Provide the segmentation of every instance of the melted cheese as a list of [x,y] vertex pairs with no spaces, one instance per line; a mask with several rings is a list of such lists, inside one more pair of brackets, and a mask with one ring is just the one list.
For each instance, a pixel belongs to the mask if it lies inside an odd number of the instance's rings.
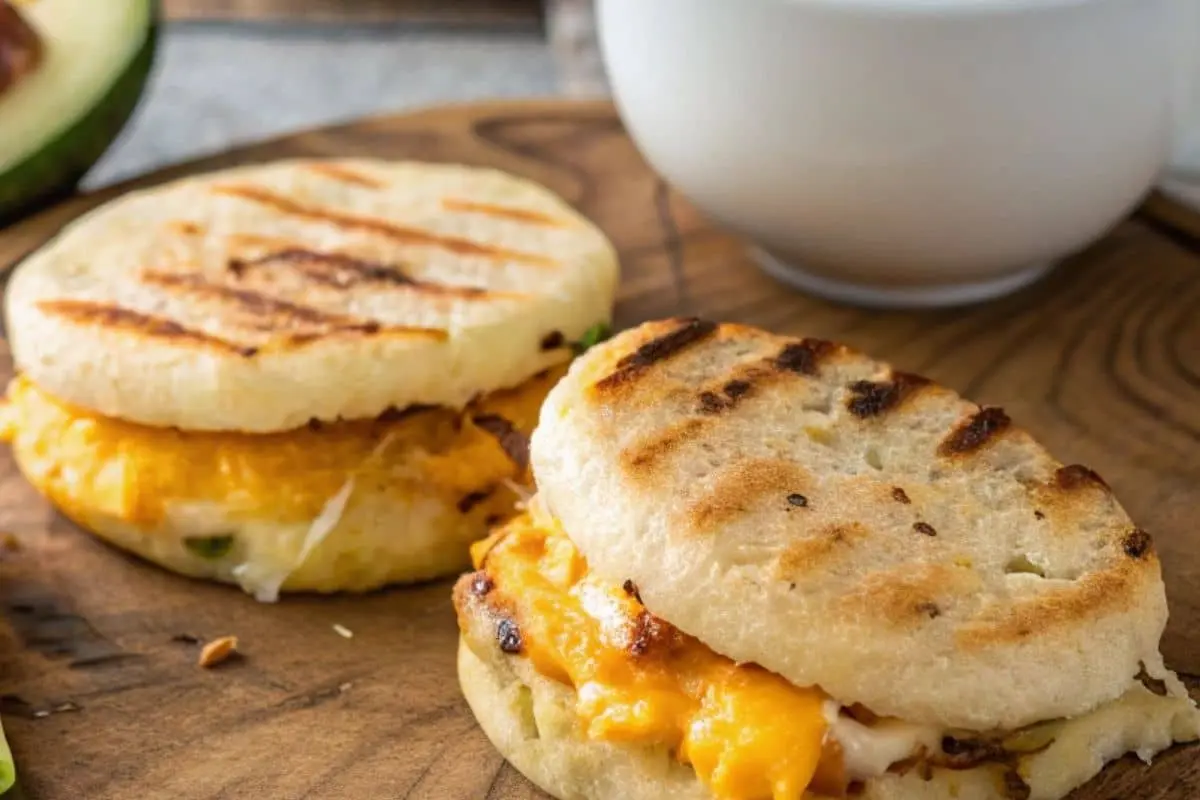
[[589,575],[584,559],[561,532],[540,527],[523,517],[472,549],[477,569],[486,558],[487,572],[519,623],[521,652],[542,675],[575,687],[579,720],[589,738],[603,741],[667,746],[693,768],[715,797],[727,800],[797,800],[810,788],[840,795],[846,784],[839,745],[829,736],[823,708],[828,698],[817,689],[800,688],[754,665],[739,665],[647,614],[634,595]]
[[497,414],[511,421],[518,430],[531,431],[543,398],[560,373],[556,371],[513,390],[484,397],[466,414],[447,409],[431,409],[395,419],[337,423],[272,434],[192,432],[146,426],[109,418],[61,403],[21,376],[9,386],[8,403],[0,409],[0,440],[10,441],[28,478],[56,504],[85,518],[97,512],[136,526],[161,525],[174,505],[213,503],[231,518],[269,518],[280,523],[306,523],[319,517],[332,497],[336,497],[351,478],[363,483],[385,483],[399,492],[438,492],[454,501],[506,479],[522,478],[494,436],[471,423],[471,414]]

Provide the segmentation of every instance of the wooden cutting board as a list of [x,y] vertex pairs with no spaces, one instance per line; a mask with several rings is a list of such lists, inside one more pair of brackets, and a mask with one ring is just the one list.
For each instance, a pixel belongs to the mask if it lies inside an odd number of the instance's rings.
[[[100,545],[62,520],[24,483],[5,452],[0,459],[0,529],[16,532],[22,547],[0,560],[0,689],[3,713],[27,797],[43,800],[383,799],[502,800],[542,797],[504,764],[476,727],[458,691],[453,667],[456,633],[446,582],[358,597],[289,599],[263,606],[234,589],[180,579]],[[374,120],[292,136],[178,167],[134,182],[140,186],[203,170],[285,156],[378,156],[450,160],[501,167],[547,183],[600,223],[620,248],[624,277],[618,316],[621,325],[679,312],[847,341],[964,391],[978,401],[1003,405],[1065,460],[1099,470],[1160,547],[1173,613],[1163,645],[1168,662],[1200,688],[1200,242],[1200,220],[1157,197],[1109,236],[1028,291],[975,309],[919,313],[868,313],[807,298],[764,277],[751,264],[740,241],[707,222],[648,170],[606,104],[537,103],[470,106]],[[1076,800],[1193,800],[1200,796],[1200,747],[1178,747],[1149,768],[1129,758],[1077,793]],[[128,186],[83,198],[0,234],[0,264],[12,264],[82,211]],[[197,648],[187,637],[206,638],[239,635],[245,658],[210,671],[196,668]]]

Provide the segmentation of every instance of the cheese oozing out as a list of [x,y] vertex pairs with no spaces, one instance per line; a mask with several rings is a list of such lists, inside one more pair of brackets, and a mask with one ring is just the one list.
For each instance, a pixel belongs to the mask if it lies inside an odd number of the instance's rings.
[[807,790],[841,796],[851,780],[875,776],[910,756],[923,744],[936,748],[939,731],[884,719],[868,727],[841,714],[839,705],[816,687],[799,687],[754,664],[738,664],[646,612],[633,585],[615,586],[589,573],[585,559],[556,525],[522,516],[472,548],[476,569],[484,569],[503,607],[511,612],[519,632],[520,652],[540,674],[576,689],[576,710],[583,731],[593,740],[667,747],[692,768],[716,799],[730,800],[798,800]]

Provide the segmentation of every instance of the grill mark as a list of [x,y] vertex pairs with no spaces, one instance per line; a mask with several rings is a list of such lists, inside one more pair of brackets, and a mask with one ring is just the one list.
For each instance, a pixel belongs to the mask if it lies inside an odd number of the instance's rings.
[[539,211],[495,204],[477,202],[458,198],[444,198],[441,203],[444,210],[454,212],[474,213],[548,227],[560,228],[569,225],[566,221],[554,217]]
[[754,397],[763,387],[785,376],[804,374],[793,370],[778,371],[772,369],[778,362],[778,356],[769,356],[754,362],[735,364],[727,375],[697,395],[697,412],[702,416],[689,419],[625,451],[623,458],[628,467],[635,469],[649,469],[662,458],[683,445],[687,440],[698,437],[699,433],[723,413],[737,408],[745,399]]
[[672,331],[643,344],[635,351],[623,357],[617,362],[615,370],[595,384],[594,388],[598,390],[609,390],[628,385],[644,375],[655,365],[671,358],[692,346],[709,338],[718,330],[718,324],[695,318],[677,320],[681,324]]
[[300,247],[289,247],[252,259],[230,259],[228,269],[240,279],[250,270],[274,266],[287,267],[313,282],[337,289],[347,289],[364,284],[383,285],[442,296],[449,296],[465,299],[478,299],[504,297],[526,297],[522,293],[494,292],[482,287],[456,286],[414,279],[397,266],[361,259],[345,254],[319,252]]
[[899,487],[893,487],[891,495],[894,500],[902,504],[911,504],[911,500],[903,488]]
[[1011,419],[1003,409],[998,407],[988,407],[982,409],[953,431],[938,447],[938,455],[945,457],[967,454],[979,450],[1010,427]]
[[505,249],[454,236],[442,235],[373,218],[342,213],[309,206],[258,187],[235,185],[216,187],[213,192],[270,207],[282,214],[382,236],[407,245],[434,247],[461,255],[480,257],[546,267],[558,265],[555,260],[543,255]]
[[375,178],[337,164],[329,163],[317,163],[307,165],[307,170],[329,178],[367,188],[380,189],[385,187],[386,183]]
[[253,328],[260,331],[279,331],[282,326],[316,327],[324,330],[289,332],[289,339],[294,343],[305,343],[313,341],[328,333],[358,333],[370,335],[381,333],[415,335],[443,339],[448,338],[448,332],[439,329],[403,326],[384,326],[377,322],[324,312],[318,309],[285,301],[256,292],[212,283],[195,274],[176,274],[147,271],[140,276],[144,283],[166,289],[173,289],[235,307],[249,316],[260,320]]
[[670,427],[631,448],[626,449],[622,457],[628,468],[639,471],[652,469],[660,460],[678,449],[687,441],[695,436],[706,424],[706,420],[696,419],[688,419],[681,423]]
[[850,385],[849,389],[854,396],[848,400],[847,407],[850,412],[861,419],[879,416],[897,407],[922,388],[930,384],[930,380],[922,376],[901,372],[894,372],[891,381],[884,382],[859,381]]
[[59,299],[39,301],[37,305],[42,312],[66,319],[74,323],[137,333],[152,337],[199,345],[250,358],[257,352],[257,348],[244,346],[203,332],[187,328],[173,320],[145,314],[116,305],[80,300]]
[[774,360],[774,364],[778,369],[811,376],[817,374],[820,362],[837,349],[837,345],[825,340],[810,338],[805,338],[797,342],[790,343],[783,348]]

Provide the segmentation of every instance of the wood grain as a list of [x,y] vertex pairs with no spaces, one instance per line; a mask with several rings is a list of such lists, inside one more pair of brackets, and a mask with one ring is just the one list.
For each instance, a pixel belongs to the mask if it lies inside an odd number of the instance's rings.
[[[40,800],[276,798],[402,798],[515,800],[542,797],[504,764],[475,726],[460,696],[452,669],[456,631],[445,582],[353,598],[292,598],[264,607],[235,590],[183,580],[126,557],[84,536],[53,513],[23,482],[6,454],[0,459],[0,528],[17,532],[23,547],[0,562],[0,609],[9,622],[0,633],[0,705],[20,767],[25,795]],[[546,182],[598,222],[621,249],[624,277],[618,316],[621,325],[681,312],[842,340],[963,390],[980,402],[1002,404],[1065,461],[1089,464],[1107,479],[1140,524],[1153,532],[1162,555],[1173,615],[1163,644],[1167,660],[1195,686],[1200,666],[1200,252],[1197,220],[1160,198],[1035,287],[998,302],[962,310],[921,313],[869,313],[807,298],[762,276],[747,259],[742,242],[710,224],[647,169],[606,103],[465,106],[307,133],[167,170],[135,183],[141,185],[212,168],[296,155],[364,155],[425,158],[497,166]],[[1200,796],[1200,750],[1178,747],[1148,768],[1128,758],[1076,794],[1074,800],[1189,800]],[[0,235],[0,264],[14,263],[72,217],[128,186],[76,200]],[[197,645],[175,637],[211,638],[237,634],[245,656],[208,671],[196,667]],[[335,623],[354,631],[350,640],[335,633]]]
[[455,25],[536,25],[541,23],[541,3],[537,0],[164,0],[164,12],[167,19],[197,21],[230,21],[325,23],[401,23]]

